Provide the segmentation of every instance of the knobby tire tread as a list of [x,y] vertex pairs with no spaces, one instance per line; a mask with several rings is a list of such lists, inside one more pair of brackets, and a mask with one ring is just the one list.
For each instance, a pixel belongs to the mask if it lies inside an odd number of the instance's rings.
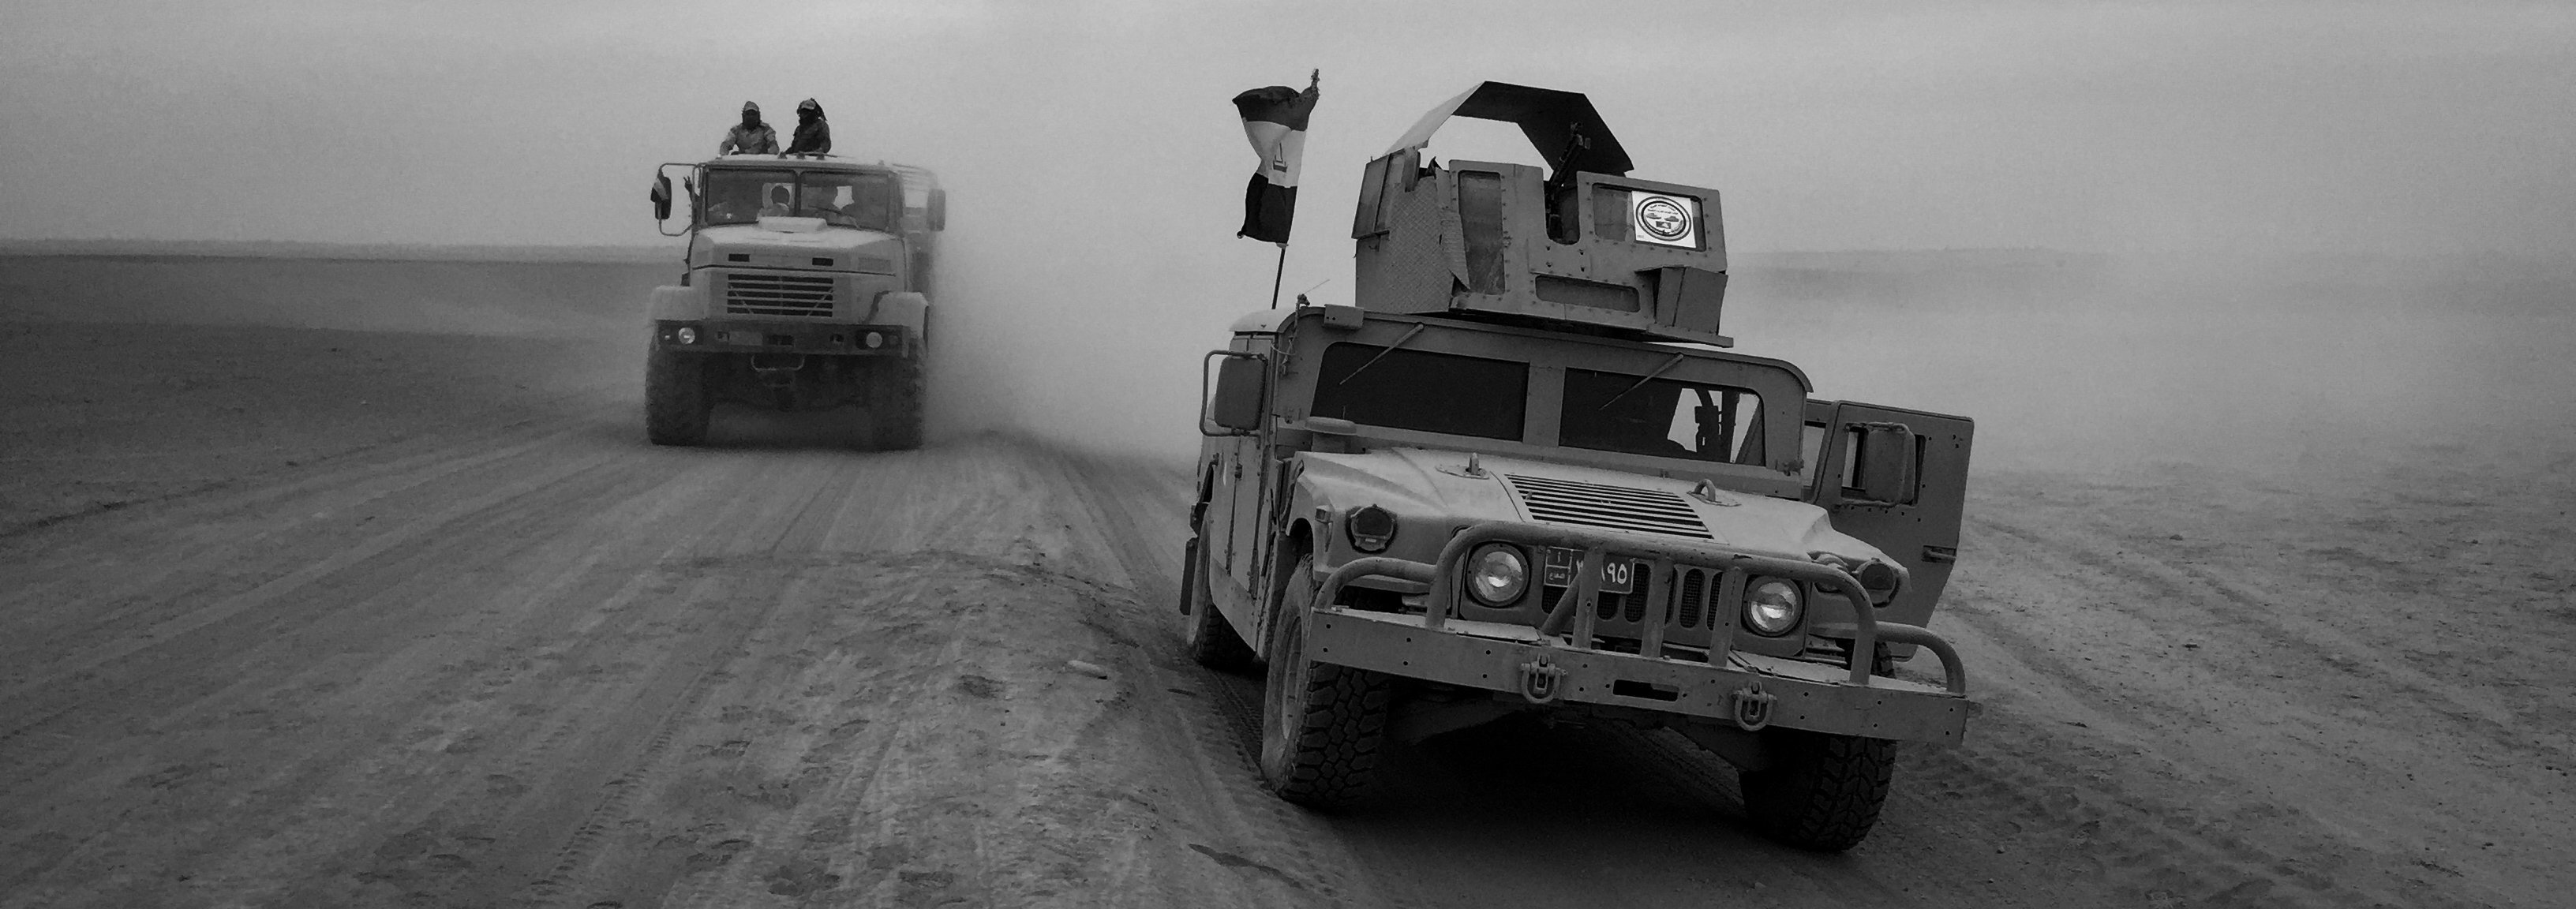
[[1295,747],[1293,771],[1273,788],[1281,799],[1325,811],[1344,811],[1363,803],[1374,792],[1391,697],[1389,681],[1382,674],[1326,664],[1317,664],[1307,686],[1308,715]]
[[1782,729],[1774,732],[1770,769],[1742,774],[1742,787],[1747,813],[1766,835],[1798,848],[1829,852],[1846,850],[1863,841],[1874,826],[1891,787],[1896,759],[1895,743],[1889,740]]
[[[1375,789],[1392,697],[1392,679],[1380,673],[1309,661],[1311,665],[1304,687],[1305,711],[1289,744],[1286,768],[1263,768],[1274,795],[1292,803],[1327,812],[1347,810],[1365,802]],[[1281,596],[1283,611],[1274,643],[1273,664],[1289,659],[1303,661],[1302,625],[1313,598],[1312,557],[1302,557],[1287,576],[1291,589],[1305,596]],[[1264,736],[1273,734],[1265,721]]]

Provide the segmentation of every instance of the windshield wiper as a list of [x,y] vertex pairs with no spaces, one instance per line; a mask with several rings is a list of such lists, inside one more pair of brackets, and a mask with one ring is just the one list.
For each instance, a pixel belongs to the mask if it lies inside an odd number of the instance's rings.
[[1624,397],[1678,365],[1687,357],[1683,354],[1675,354],[1672,358],[1638,381],[1603,403],[1595,410],[1604,410]]
[[1398,338],[1395,342],[1384,349],[1376,356],[1367,361],[1336,383],[1336,387],[1347,383],[1361,373],[1394,352],[1428,327],[1427,324],[1417,323],[1414,327]]

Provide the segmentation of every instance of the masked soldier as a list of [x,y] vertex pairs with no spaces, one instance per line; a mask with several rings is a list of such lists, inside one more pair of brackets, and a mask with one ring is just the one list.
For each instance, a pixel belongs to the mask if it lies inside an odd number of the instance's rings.
[[734,154],[777,154],[779,149],[774,130],[762,120],[759,107],[755,103],[747,101],[741,111],[741,122],[730,129],[728,134],[719,144],[719,155]]
[[832,146],[829,126],[822,109],[816,100],[809,98],[800,103],[797,109],[799,123],[794,132],[788,154],[827,154]]

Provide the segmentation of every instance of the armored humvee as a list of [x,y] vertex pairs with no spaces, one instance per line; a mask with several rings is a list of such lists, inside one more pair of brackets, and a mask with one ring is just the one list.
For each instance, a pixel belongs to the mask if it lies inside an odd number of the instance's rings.
[[[1356,304],[1255,312],[1233,324],[1231,345],[1208,354],[1197,490],[1181,588],[1189,649],[1202,665],[1237,671],[1268,665],[1259,762],[1268,785],[1283,799],[1325,809],[1355,805],[1371,788],[1380,748],[1533,710],[1555,720],[1605,719],[1672,728],[1739,768],[1748,814],[1771,836],[1809,849],[1847,849],[1875,824],[1901,741],[1957,743],[1969,714],[1964,665],[1945,640],[1925,628],[1955,559],[1972,425],[1964,418],[1813,397],[1809,377],[1787,361],[1734,353],[1719,324],[1727,266],[1715,190],[1643,180],[1584,95],[1487,82],[1435,109],[1366,170],[1356,212]],[[1517,123],[1550,167],[1425,159],[1427,140],[1450,115]],[[1941,679],[1897,677],[1895,664],[1930,650]]]
[[664,164],[651,191],[656,219],[667,223],[673,214],[672,169],[685,169],[688,225],[665,235],[689,237],[680,283],[656,288],[651,301],[653,332],[646,370],[647,436],[658,445],[691,445],[704,441],[712,406],[721,399],[783,410],[822,410],[855,405],[867,413],[879,448],[914,448],[921,444],[923,373],[936,238],[945,225],[945,194],[929,171],[908,166],[863,163],[824,155],[733,155],[697,163]]

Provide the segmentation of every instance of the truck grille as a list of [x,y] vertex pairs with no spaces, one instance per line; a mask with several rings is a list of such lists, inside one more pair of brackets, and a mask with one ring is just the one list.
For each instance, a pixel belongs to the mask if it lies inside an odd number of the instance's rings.
[[831,317],[834,313],[835,281],[829,276],[753,273],[727,273],[725,283],[726,311],[731,314],[753,315]]
[[1531,517],[1537,521],[1637,532],[1656,533],[1704,540],[1715,539],[1697,515],[1679,495],[1667,492],[1508,474],[1506,478],[1521,498]]

